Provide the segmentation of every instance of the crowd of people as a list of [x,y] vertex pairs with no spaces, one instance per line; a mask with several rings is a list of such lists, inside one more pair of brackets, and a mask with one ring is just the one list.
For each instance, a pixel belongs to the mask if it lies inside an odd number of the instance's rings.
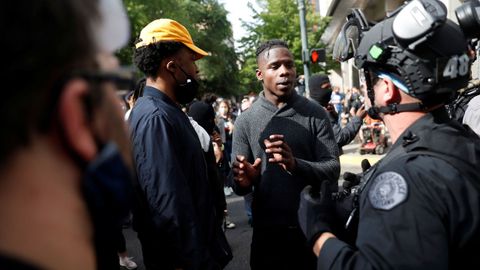
[[[138,266],[128,255],[121,227],[130,219],[142,249],[143,263],[146,269],[224,269],[235,255],[224,232],[236,226],[229,221],[226,199],[231,189],[238,195],[245,196],[245,209],[253,230],[250,253],[250,269],[433,269],[480,268],[477,253],[480,247],[480,139],[478,135],[478,99],[472,98],[461,121],[450,117],[446,106],[461,88],[467,93],[473,58],[471,44],[472,34],[446,17],[445,6],[438,0],[409,1],[381,22],[371,25],[359,10],[354,10],[337,38],[333,56],[341,62],[352,58],[362,73],[364,85],[344,91],[331,84],[327,74],[314,74],[309,81],[311,97],[307,98],[299,90],[294,57],[286,41],[273,39],[262,42],[256,50],[256,77],[261,84],[260,93],[244,96],[238,104],[210,93],[199,99],[198,68],[196,61],[210,54],[195,44],[185,26],[172,19],[160,18],[145,25],[134,44],[133,57],[135,65],[145,76],[136,82],[121,75],[114,52],[126,45],[129,38],[129,21],[121,0],[75,0],[23,2],[6,1],[0,17],[19,24],[0,24],[9,40],[5,57],[5,84],[12,87],[4,93],[2,109],[6,128],[0,136],[0,269],[134,269]],[[386,156],[371,167],[367,160],[361,164],[364,173],[351,174],[339,186],[341,147],[353,141],[367,116],[383,123],[389,131],[392,146]],[[123,111],[116,93],[123,81],[136,87],[124,98],[129,111]],[[428,20],[415,20],[419,14]],[[418,31],[405,32],[404,27]],[[476,4],[468,2],[462,8]]]

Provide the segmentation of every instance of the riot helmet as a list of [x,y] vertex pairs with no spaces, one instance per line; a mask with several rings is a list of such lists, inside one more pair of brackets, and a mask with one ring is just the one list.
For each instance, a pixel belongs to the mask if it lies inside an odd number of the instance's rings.
[[[350,21],[362,21],[362,27],[365,23],[360,10],[353,11],[347,21],[337,39],[340,44],[335,44],[335,48],[348,48],[342,50],[353,52],[355,66],[364,72],[369,98],[374,106],[373,80],[378,77],[390,79],[401,91],[420,100],[417,104],[392,104],[386,107],[375,108],[380,112],[392,114],[403,111],[426,111],[431,107],[446,102],[455,91],[467,85],[470,77],[471,60],[468,56],[468,41],[460,27],[452,21],[447,18],[446,8],[442,2],[435,0],[414,0],[403,5],[393,12],[384,20],[371,26],[363,27],[363,31],[359,31],[357,36],[353,37],[349,25],[359,25]],[[349,59],[346,53],[342,55],[334,50],[334,56],[337,60],[344,61]],[[354,45],[357,38],[358,46]]]

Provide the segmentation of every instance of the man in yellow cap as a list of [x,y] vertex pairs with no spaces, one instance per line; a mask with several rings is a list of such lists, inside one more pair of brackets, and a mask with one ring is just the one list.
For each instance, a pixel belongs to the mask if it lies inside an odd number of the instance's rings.
[[224,267],[231,258],[228,245],[222,231],[216,224],[211,183],[208,182],[206,165],[202,149],[195,131],[179,105],[189,103],[195,96],[199,87],[195,76],[198,72],[195,61],[207,55],[205,51],[195,46],[186,28],[178,22],[168,19],[158,19],[147,25],[141,32],[134,54],[134,63],[146,75],[146,86],[130,115],[131,135],[134,147],[134,158],[138,180],[136,187],[138,206],[134,212],[134,227],[137,231],[142,248],[146,269],[219,269]]

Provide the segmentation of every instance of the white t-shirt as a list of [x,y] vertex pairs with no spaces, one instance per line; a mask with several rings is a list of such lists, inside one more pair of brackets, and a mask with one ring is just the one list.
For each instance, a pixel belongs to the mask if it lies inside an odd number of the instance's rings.
[[470,100],[470,101],[464,115],[463,120],[463,124],[467,125],[480,136],[480,95],[479,95]]
[[208,152],[210,144],[211,138],[206,130],[195,121],[192,117],[188,117],[193,127],[196,132],[200,142],[203,150],[205,151],[203,152]]

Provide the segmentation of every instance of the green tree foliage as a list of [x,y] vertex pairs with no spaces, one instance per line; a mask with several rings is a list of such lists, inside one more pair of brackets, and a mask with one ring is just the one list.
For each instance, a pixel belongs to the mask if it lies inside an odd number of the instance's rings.
[[[243,22],[243,25],[249,34],[240,40],[240,57],[241,61],[240,78],[240,92],[246,93],[252,90],[257,91],[261,90],[261,87],[255,76],[256,65],[255,52],[256,48],[263,42],[270,39],[281,39],[287,42],[294,56],[297,70],[297,74],[303,74],[302,52],[299,13],[297,4],[297,0],[256,0],[261,11],[256,10],[252,5],[248,5],[254,14],[254,21],[250,23]],[[306,0],[306,10],[307,32],[309,48],[322,48],[327,47],[319,40],[331,18],[321,18],[313,12],[311,7]],[[330,69],[335,66],[335,63],[328,62],[326,67],[321,67],[317,65],[310,66],[311,73],[319,72]]]
[[131,39],[128,47],[121,50],[117,53],[122,65],[131,65],[132,61],[133,51],[135,42],[142,28],[150,22],[159,18],[170,18],[176,20],[184,25],[189,31],[195,43],[201,48],[210,53],[210,55],[196,62],[199,67],[203,92],[214,92],[220,95],[224,95],[237,93],[239,83],[238,76],[237,55],[235,52],[233,44],[233,36],[230,23],[227,19],[227,12],[224,7],[215,0],[124,0],[128,15],[130,19],[132,27]]

